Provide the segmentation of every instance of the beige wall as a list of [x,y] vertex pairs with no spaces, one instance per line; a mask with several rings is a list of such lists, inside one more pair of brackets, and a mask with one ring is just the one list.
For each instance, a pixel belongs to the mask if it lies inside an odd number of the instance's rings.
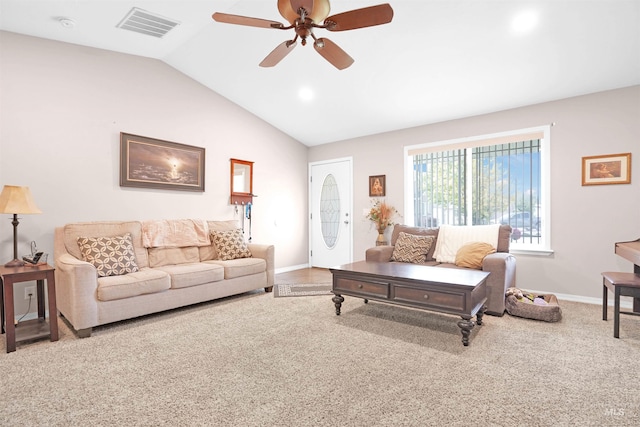
[[[253,206],[253,242],[273,243],[276,248],[276,268],[280,269],[307,263],[307,147],[160,61],[7,33],[0,31],[0,185],[28,185],[43,215],[23,215],[19,227],[19,254],[28,253],[30,240],[36,240],[41,250],[53,253],[53,227],[76,221],[178,218],[234,219],[234,210],[229,204],[229,158],[236,158],[254,161],[254,193],[258,195]],[[122,131],[206,148],[205,193],[123,188],[119,187],[119,135]],[[12,258],[12,229],[8,215],[2,215],[0,226],[0,262],[4,262]],[[16,303],[23,304],[23,292],[17,292]]]
[[[551,243],[554,254],[550,256],[517,255],[517,283],[522,288],[597,299],[601,297],[601,272],[611,270],[632,271],[632,264],[614,254],[614,242],[640,238],[640,178],[637,166],[640,162],[640,85],[490,114],[424,126],[314,147],[309,150],[309,161],[318,161],[347,156],[354,156],[354,218],[361,217],[354,230],[354,260],[363,259],[366,248],[375,242],[376,233],[362,217],[362,210],[370,205],[367,188],[369,175],[387,175],[387,201],[402,210],[404,204],[403,189],[403,148],[408,145],[441,141],[533,127],[555,123],[551,130]],[[631,185],[581,186],[581,156],[622,153],[632,152],[632,161],[635,165]]]

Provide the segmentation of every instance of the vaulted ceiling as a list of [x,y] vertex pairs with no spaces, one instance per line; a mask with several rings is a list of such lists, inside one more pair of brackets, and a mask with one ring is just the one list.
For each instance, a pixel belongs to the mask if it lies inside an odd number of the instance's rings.
[[[640,1],[634,0],[418,0],[388,0],[395,13],[390,24],[341,32],[315,29],[316,36],[330,38],[356,61],[346,70],[337,70],[314,50],[312,44],[298,47],[272,69],[257,66],[278,44],[293,37],[294,32],[216,23],[210,18],[214,11],[284,22],[277,9],[277,0],[0,0],[0,30],[158,59],[255,114],[292,137],[309,146],[496,111],[605,90],[640,84]],[[122,29],[117,26],[134,7],[179,23],[161,38]],[[381,3],[377,1],[336,0],[331,3],[331,15]]]

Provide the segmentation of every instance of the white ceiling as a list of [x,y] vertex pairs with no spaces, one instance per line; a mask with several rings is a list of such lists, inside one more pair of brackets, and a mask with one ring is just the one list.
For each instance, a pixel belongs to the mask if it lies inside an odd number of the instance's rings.
[[[318,37],[329,37],[356,60],[347,70],[338,71],[314,51],[312,44],[298,46],[274,68],[258,67],[263,58],[280,43],[293,37],[294,32],[216,23],[211,18],[212,13],[221,12],[285,22],[277,11],[277,0],[0,0],[0,29],[18,33],[158,59],[189,76],[309,146],[496,111],[610,89],[640,84],[640,0],[419,0],[388,0],[395,12],[391,24],[342,32],[314,31]],[[160,39],[115,27],[133,6],[179,21],[180,25]],[[331,14],[379,4],[386,0],[333,0]],[[527,33],[512,29],[512,19],[524,10],[534,13],[538,23]],[[59,17],[74,19],[76,26],[68,29],[59,24]],[[311,100],[300,99],[299,92],[304,89],[314,94]]]

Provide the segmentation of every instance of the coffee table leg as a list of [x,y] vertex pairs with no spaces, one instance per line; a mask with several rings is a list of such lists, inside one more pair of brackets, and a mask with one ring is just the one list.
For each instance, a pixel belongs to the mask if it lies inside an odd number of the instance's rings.
[[338,294],[335,294],[335,295],[332,299],[335,305],[336,315],[340,315],[342,302],[344,302],[344,297]]
[[476,323],[479,325],[482,325],[483,323],[483,316],[486,309],[486,305],[483,305],[481,309],[478,311],[477,315],[477,319]]
[[472,321],[470,317],[465,316],[457,323],[461,330],[462,334],[462,342],[464,346],[468,346],[469,344],[469,338],[471,330],[474,326],[474,322]]

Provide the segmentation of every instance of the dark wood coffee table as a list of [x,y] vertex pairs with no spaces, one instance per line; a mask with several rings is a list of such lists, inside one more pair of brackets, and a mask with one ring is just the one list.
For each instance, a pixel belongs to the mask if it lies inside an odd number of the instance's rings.
[[[340,315],[345,295],[363,298],[366,304],[369,299],[426,310],[462,316],[462,320],[457,323],[461,330],[463,346],[468,346],[470,333],[475,324],[481,325],[487,297],[486,279],[489,273],[477,270],[425,266],[407,263],[379,262],[361,261],[329,269],[333,276],[333,290],[336,315]],[[472,320],[475,315],[476,323]]]

